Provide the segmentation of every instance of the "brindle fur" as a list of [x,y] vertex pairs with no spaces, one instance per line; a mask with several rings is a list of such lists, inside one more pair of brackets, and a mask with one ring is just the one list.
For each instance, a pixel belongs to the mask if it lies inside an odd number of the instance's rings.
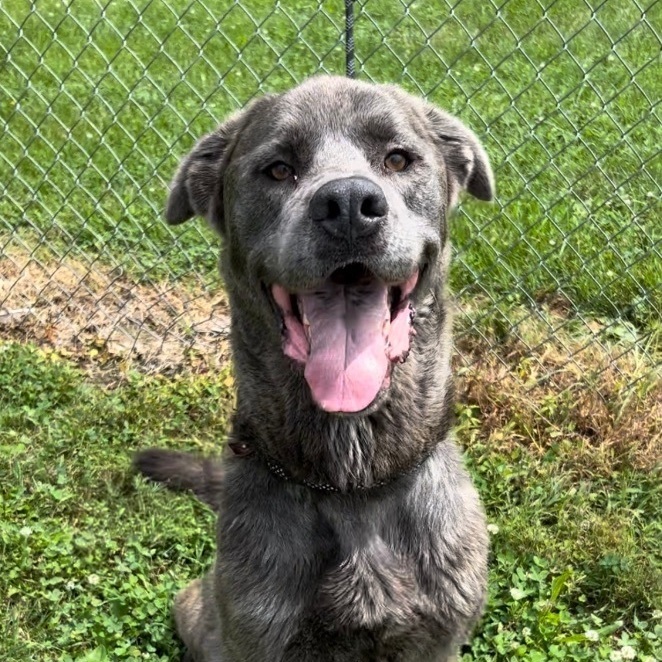
[[[395,87],[371,85],[336,77],[318,77],[284,94],[259,98],[198,143],[183,162],[173,182],[166,218],[178,224],[195,215],[204,216],[222,235],[221,265],[232,310],[232,337],[237,388],[237,406],[230,437],[235,444],[245,442],[256,452],[244,457],[227,453],[218,464],[190,455],[154,450],[138,455],[137,466],[146,475],[175,488],[191,489],[219,513],[216,564],[210,574],[186,587],[175,600],[177,628],[193,660],[209,662],[439,662],[453,660],[485,606],[487,537],[483,510],[451,436],[450,313],[445,290],[450,253],[446,218],[462,189],[483,200],[494,195],[488,158],[474,135],[456,119]],[[416,332],[407,361],[394,366],[390,385],[366,411],[352,415],[330,414],[315,406],[300,368],[283,355],[279,318],[265,287],[275,282],[297,292],[325,278],[334,267],[358,260],[387,282],[403,282],[416,265],[427,265],[413,297]],[[306,214],[311,197],[326,181],[351,174],[369,178],[383,187],[389,206],[388,220],[374,240],[338,245],[321,234]],[[393,145],[406,145],[418,157],[405,173],[385,173],[380,164]],[[277,159],[295,165],[297,182],[272,182],[261,171]],[[267,468],[265,458],[278,463],[292,478],[284,481]],[[338,491],[328,492],[304,486],[301,481],[329,485]]]

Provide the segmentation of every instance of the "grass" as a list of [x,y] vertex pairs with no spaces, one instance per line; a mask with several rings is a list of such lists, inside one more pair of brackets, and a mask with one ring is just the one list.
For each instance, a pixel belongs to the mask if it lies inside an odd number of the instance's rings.
[[92,650],[105,647],[109,655],[100,659],[141,659],[144,652],[152,659],[174,660],[174,643],[168,615],[175,587],[186,577],[197,573],[212,559],[211,519],[193,500],[176,502],[132,480],[128,470],[130,448],[186,439],[189,447],[213,445],[225,432],[224,405],[231,402],[222,378],[210,379],[131,379],[112,392],[86,382],[80,373],[53,354],[44,354],[27,346],[9,344],[0,348],[0,362],[2,482],[0,546],[4,569],[0,592],[4,597],[0,642],[0,660],[95,659]]
[[[544,9],[525,0],[509,0],[496,7],[481,0],[414,0],[405,6],[398,0],[357,3],[356,39],[360,77],[399,83],[462,116],[484,139],[495,166],[499,193],[497,206],[465,205],[455,221],[454,239],[460,253],[452,283],[462,294],[529,303],[559,292],[585,314],[622,318],[641,327],[658,318],[661,310],[659,197],[661,124],[657,114],[661,85],[654,73],[660,43],[651,27],[662,22],[662,6],[656,2],[645,8],[646,21],[636,3],[558,0]],[[229,112],[262,91],[281,90],[318,71],[342,73],[342,2],[303,0],[276,4],[260,0],[218,6],[184,0],[143,0],[100,4],[92,0],[41,0],[38,4],[17,0],[0,9],[0,49],[4,56],[0,86],[0,116],[6,124],[2,131],[0,222],[7,243],[48,246],[55,260],[67,252],[86,262],[105,261],[143,279],[209,277],[214,270],[213,238],[201,222],[172,231],[161,222],[166,186],[182,153]]]
[[[587,335],[585,328],[556,311],[544,309],[539,317],[524,317],[524,310],[513,310],[513,316],[523,316],[517,333],[503,340],[499,332],[482,321],[480,336],[472,327],[475,309],[468,309],[463,321],[470,331],[458,329],[456,333],[456,373],[460,379],[460,397],[467,409],[481,419],[481,428],[490,446],[509,452],[524,446],[542,460],[546,454],[560,447],[565,455],[574,458],[572,471],[580,478],[609,474],[627,466],[642,471],[654,471],[659,465],[662,454],[662,381],[646,346],[635,337],[629,339],[607,334],[597,321],[593,322],[592,332],[603,339],[602,344]],[[660,339],[650,338],[650,345],[659,344]]]
[[[213,516],[191,497],[170,494],[130,475],[131,452],[155,444],[211,453],[219,448],[233,403],[231,377],[226,369],[203,374],[185,373],[170,379],[124,371],[110,389],[54,351],[6,341],[0,344],[0,537],[2,616],[0,620],[0,659],[17,662],[28,659],[72,661],[174,660],[179,650],[169,612],[176,589],[205,571],[213,557]],[[489,609],[464,660],[606,660],[630,645],[640,660],[658,659],[662,649],[662,569],[660,565],[662,482],[658,473],[633,461],[635,447],[618,449],[618,469],[585,470],[591,439],[581,438],[560,410],[556,438],[533,426],[526,435],[526,413],[498,423],[490,415],[489,387],[487,401],[466,398],[458,408],[460,439],[465,443],[471,470],[486,505],[492,537]],[[505,443],[518,425],[519,443]]]

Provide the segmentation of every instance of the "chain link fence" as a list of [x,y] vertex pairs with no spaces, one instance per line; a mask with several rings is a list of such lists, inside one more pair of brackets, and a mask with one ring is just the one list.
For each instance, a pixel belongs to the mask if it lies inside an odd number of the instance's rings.
[[226,115],[262,92],[285,90],[313,73],[345,73],[345,4],[352,9],[356,76],[361,79],[397,83],[458,115],[482,137],[494,166],[499,198],[491,207],[464,201],[452,222],[456,255],[452,283],[459,305],[457,337],[459,371],[470,380],[475,365],[491,372],[495,385],[513,373],[530,391],[550,383],[550,394],[590,387],[604,400],[626,401],[626,391],[657,381],[661,362],[662,257],[660,211],[660,69],[662,2],[646,0],[367,0],[360,1],[174,0],[1,0],[0,9],[0,334],[54,344],[73,352],[98,352],[110,358],[131,355],[148,367],[175,367],[192,354],[225,356],[228,318],[216,270],[217,240],[200,221],[172,229],[161,221],[168,183],[182,154]]

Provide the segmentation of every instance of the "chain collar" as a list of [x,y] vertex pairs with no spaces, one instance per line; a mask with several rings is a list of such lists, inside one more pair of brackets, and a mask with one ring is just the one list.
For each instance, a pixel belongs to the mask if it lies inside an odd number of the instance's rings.
[[[279,464],[270,458],[256,451],[255,447],[244,441],[238,441],[227,444],[236,457],[246,457],[255,454],[263,461],[269,471],[275,476],[283,481],[296,483],[304,486],[310,489],[324,493],[346,493],[337,487],[328,483],[319,483],[303,479],[296,479]],[[398,479],[414,472],[428,459],[430,453],[426,452],[420,460],[406,470],[397,474],[389,479],[381,480],[368,486],[364,485],[357,486],[347,491],[361,492],[365,492],[383,487]]]
[[[302,479],[295,479],[281,466],[269,458],[265,458],[265,464],[272,474],[285,481],[298,483],[304,486],[314,490],[326,493],[344,493],[344,491],[333,485],[326,483],[318,483]],[[354,487],[349,491],[365,492],[374,489],[382,487],[405,474],[401,473],[389,480],[381,480],[369,486],[361,485]]]

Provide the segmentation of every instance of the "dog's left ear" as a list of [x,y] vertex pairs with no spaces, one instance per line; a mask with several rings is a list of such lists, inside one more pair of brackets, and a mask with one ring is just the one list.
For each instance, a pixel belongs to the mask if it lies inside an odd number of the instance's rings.
[[459,120],[451,115],[432,106],[428,106],[425,112],[431,125],[434,139],[443,157],[449,180],[451,204],[455,204],[460,191],[465,190],[480,200],[491,201],[495,193],[493,176],[488,157],[483,147],[474,133]]

